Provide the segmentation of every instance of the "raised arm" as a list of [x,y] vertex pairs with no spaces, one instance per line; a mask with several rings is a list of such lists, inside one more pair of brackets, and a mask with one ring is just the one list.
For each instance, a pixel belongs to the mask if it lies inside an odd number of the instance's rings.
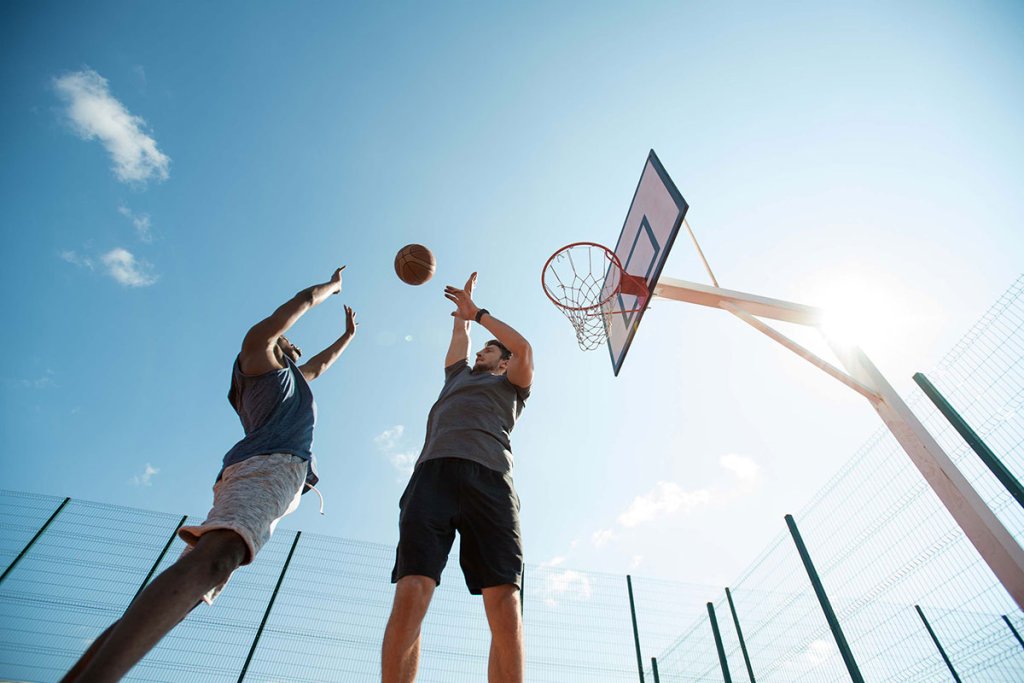
[[[461,360],[467,360],[471,351],[470,326],[470,321],[455,317],[450,345],[446,355],[444,367],[446,368]],[[471,297],[475,284],[477,273],[473,273],[467,281],[464,290]]]
[[280,306],[269,316],[252,327],[244,338],[240,355],[241,370],[247,374],[261,374],[282,367],[274,353],[274,347],[280,337],[311,308],[321,303],[328,297],[341,291],[343,266],[336,270],[328,282],[311,286],[299,292],[289,300]]
[[358,325],[355,313],[348,305],[344,307],[346,315],[346,328],[344,333],[331,345],[311,358],[299,368],[306,380],[311,381],[317,378],[330,368],[347,347],[349,343],[354,336]]
[[[519,387],[526,388],[532,384],[534,367],[531,345],[518,331],[479,307],[473,302],[471,282],[475,286],[476,272],[471,277],[466,289],[461,290],[453,287],[446,287],[445,296],[458,306],[452,314],[456,319],[456,323],[464,320],[468,329],[468,321],[474,320],[478,322],[513,353],[506,370],[506,375],[511,383]],[[467,351],[468,349],[468,330],[467,331]]]

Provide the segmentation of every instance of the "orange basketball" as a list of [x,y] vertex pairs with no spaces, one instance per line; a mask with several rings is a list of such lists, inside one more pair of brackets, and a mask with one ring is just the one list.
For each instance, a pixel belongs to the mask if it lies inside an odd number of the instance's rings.
[[395,260],[395,269],[398,276],[403,282],[412,285],[420,285],[430,280],[434,274],[436,266],[435,257],[429,249],[419,244],[411,244],[402,248],[397,254]]

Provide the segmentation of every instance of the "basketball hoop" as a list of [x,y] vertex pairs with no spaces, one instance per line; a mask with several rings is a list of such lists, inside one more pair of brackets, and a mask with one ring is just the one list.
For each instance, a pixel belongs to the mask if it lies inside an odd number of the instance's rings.
[[[613,314],[642,310],[646,304],[648,289],[644,279],[625,272],[618,258],[613,251],[599,244],[588,242],[577,242],[561,248],[549,258],[542,271],[542,285],[546,294],[570,321],[576,331],[577,340],[582,350],[594,350],[607,341],[609,323]],[[636,309],[621,309],[619,293],[637,297]]]

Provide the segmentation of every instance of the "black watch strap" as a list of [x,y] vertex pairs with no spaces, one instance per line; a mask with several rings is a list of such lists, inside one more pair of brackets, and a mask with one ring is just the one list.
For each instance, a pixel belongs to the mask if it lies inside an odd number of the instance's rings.
[[490,314],[488,310],[481,307],[475,317],[475,322],[480,323],[481,319],[484,314]]

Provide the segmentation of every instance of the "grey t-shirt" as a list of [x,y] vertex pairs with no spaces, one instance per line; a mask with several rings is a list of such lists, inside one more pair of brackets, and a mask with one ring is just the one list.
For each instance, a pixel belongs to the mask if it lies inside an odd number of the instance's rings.
[[494,375],[487,371],[473,372],[465,358],[444,369],[446,380],[438,399],[429,412],[425,441],[417,465],[428,460],[451,457],[472,460],[498,472],[511,473],[513,466],[513,455],[511,451],[510,434],[530,394],[530,388],[515,387],[504,375]]

